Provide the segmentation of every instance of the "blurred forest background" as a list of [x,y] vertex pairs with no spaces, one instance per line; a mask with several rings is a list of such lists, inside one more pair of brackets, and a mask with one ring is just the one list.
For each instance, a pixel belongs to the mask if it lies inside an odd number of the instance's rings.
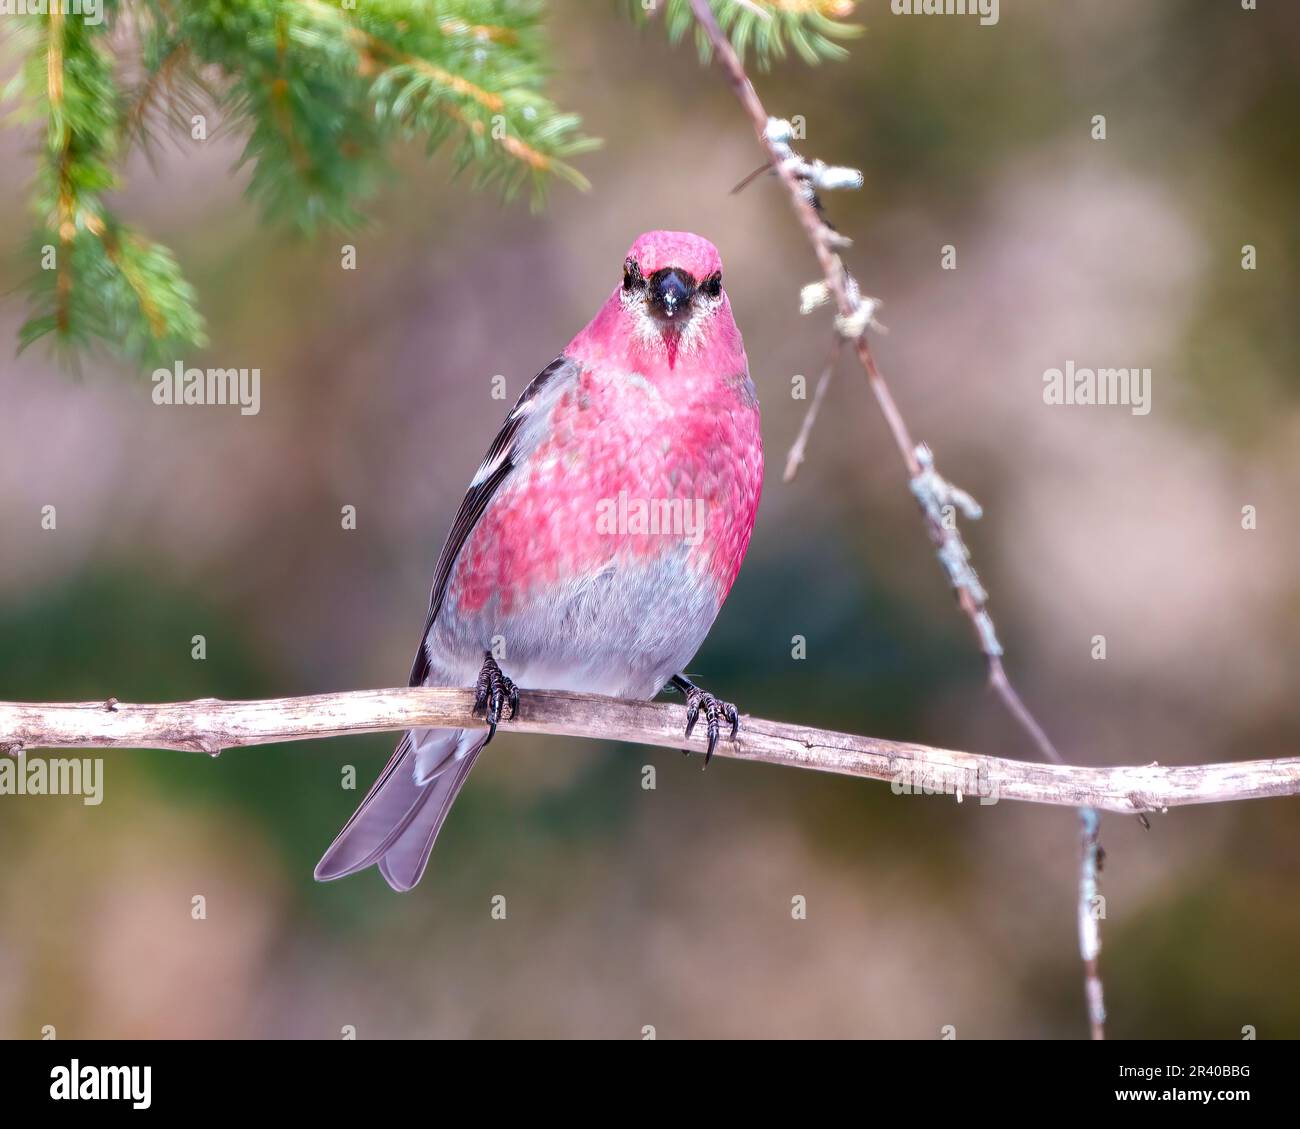
[[[238,137],[163,146],[154,166],[136,156],[116,208],[172,248],[198,292],[212,344],[186,363],[262,369],[262,412],[155,406],[147,370],[95,359],[69,377],[40,345],[15,358],[22,296],[0,304],[0,699],[268,697],[404,683],[445,529],[506,406],[491,397],[493,374],[506,375],[511,400],[587,320],[619,279],[625,247],[645,228],[691,228],[718,243],[763,407],[769,478],[748,562],[692,673],[755,715],[1028,759],[1033,751],[984,689],[982,661],[924,534],[894,449],[858,371],[844,364],[797,480],[784,486],[780,471],[806,405],[789,395],[793,373],[815,380],[828,344],[828,316],[799,317],[796,292],[816,270],[782,193],[769,179],[728,195],[761,155],[722,77],[608,4],[551,4],[552,96],[605,145],[573,162],[593,183],[587,195],[557,182],[539,214],[449,179],[449,159],[404,151],[361,232],[306,240],[266,227],[242,195]],[[1294,754],[1300,737],[1297,325],[1300,7],[1168,0],[1003,4],[1000,21],[891,16],[888,0],[870,0],[848,61],[812,68],[791,59],[754,78],[771,112],[807,119],[806,154],[865,169],[866,189],[826,199],[865,292],[885,299],[878,355],[913,429],[987,512],[967,533],[1020,688],[1071,762],[1188,763]],[[363,791],[393,746],[389,735],[233,751],[216,760],[167,752],[107,752],[102,806],[66,797],[0,799],[0,1035],[297,1037],[534,1036],[829,1036],[1080,1037],[1086,1033],[1075,921],[1077,819],[1071,810],[893,795],[885,785],[717,759],[706,774],[677,752],[501,734],[469,782],[413,895],[393,895],[376,872],[322,887],[310,869],[359,798],[340,786],[342,766],[355,764]],[[1175,810],[1145,832],[1129,817],[1104,817],[1104,976],[1113,1037],[1300,1037],[1300,822],[1294,800]],[[1064,363],[1153,369],[1153,411],[1045,406],[1041,374]],[[0,131],[2,288],[19,287],[35,132]],[[357,246],[358,270],[340,270],[341,244]],[[1240,269],[1244,243],[1258,247],[1258,270]],[[958,270],[940,270],[942,245],[957,247]],[[208,637],[207,661],[190,660],[193,635]],[[1107,115],[1107,140],[1090,139],[1092,115]],[[357,506],[358,529],[341,529],[341,506]],[[642,790],[642,765],[658,767],[658,789]],[[807,897],[807,921],[791,920],[792,896]],[[1241,506],[1257,507],[1258,529],[1242,530]]]

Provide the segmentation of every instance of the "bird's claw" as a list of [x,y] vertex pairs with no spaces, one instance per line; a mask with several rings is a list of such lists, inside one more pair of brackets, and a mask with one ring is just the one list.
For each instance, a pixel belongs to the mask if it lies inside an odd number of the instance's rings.
[[489,732],[485,745],[494,738],[505,705],[509,705],[508,719],[513,719],[517,714],[519,702],[519,692],[516,686],[501,670],[493,656],[487,652],[476,685],[476,697],[473,712],[477,716],[481,711],[488,724]]
[[720,700],[710,693],[692,685],[686,692],[687,715],[686,738],[690,737],[703,709],[706,721],[707,746],[705,760],[705,768],[710,762],[719,739],[721,723],[724,719],[731,724],[730,737],[735,741],[739,726],[739,715],[734,704]]

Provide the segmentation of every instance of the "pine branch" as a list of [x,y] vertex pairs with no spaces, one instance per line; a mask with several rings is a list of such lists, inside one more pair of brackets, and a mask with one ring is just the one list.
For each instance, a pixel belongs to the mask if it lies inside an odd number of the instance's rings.
[[[809,65],[846,58],[848,50],[838,41],[862,34],[862,26],[843,22],[855,13],[855,0],[708,0],[713,16],[743,63],[751,51],[760,70],[768,70],[773,61],[786,58],[790,47]],[[626,0],[633,19],[642,24],[661,16],[670,42],[677,43],[692,30],[702,63],[709,61],[714,50],[707,30],[693,13],[691,0],[653,0],[649,8],[640,0]]]
[[123,99],[115,77],[107,22],[96,24],[63,15],[56,4],[30,37],[27,62],[14,87],[45,108],[44,160],[34,194],[39,223],[35,239],[27,245],[27,261],[33,265],[29,286],[34,312],[18,333],[20,349],[49,334],[64,351],[108,342],[126,354],[151,358],[203,340],[202,323],[193,308],[193,295],[170,255],[118,222],[102,202],[104,193],[118,186]]
[[[208,136],[238,131],[247,137],[240,163],[252,168],[249,191],[267,219],[311,232],[323,227],[354,228],[364,224],[364,205],[391,167],[389,155],[399,140],[420,140],[428,153],[449,143],[455,172],[472,171],[476,187],[495,186],[507,199],[527,183],[538,205],[549,180],[558,177],[584,190],[588,182],[568,161],[595,146],[574,115],[563,113],[542,94],[545,73],[539,4],[506,0],[370,0],[348,7],[323,0],[209,0],[193,5],[167,0],[107,2],[99,25],[53,12],[18,29],[29,45],[22,77],[13,87],[28,114],[46,119],[46,161],[34,199],[40,222],[30,248],[32,315],[19,333],[20,349],[48,334],[65,353],[102,346],[143,364],[168,361],[207,342],[195,298],[169,251],[122,225],[104,205],[103,194],[120,186],[120,166],[132,144],[149,150],[158,131],[172,132],[187,146],[194,114],[218,118]],[[139,71],[124,91],[117,72]],[[138,44],[138,60],[116,58],[133,44]]]

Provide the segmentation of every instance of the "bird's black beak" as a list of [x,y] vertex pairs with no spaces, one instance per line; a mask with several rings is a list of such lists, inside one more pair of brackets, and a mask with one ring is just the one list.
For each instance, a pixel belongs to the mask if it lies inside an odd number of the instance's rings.
[[663,268],[652,275],[649,280],[648,298],[651,310],[660,319],[667,322],[680,320],[690,305],[696,289],[695,279],[689,273],[675,268]]

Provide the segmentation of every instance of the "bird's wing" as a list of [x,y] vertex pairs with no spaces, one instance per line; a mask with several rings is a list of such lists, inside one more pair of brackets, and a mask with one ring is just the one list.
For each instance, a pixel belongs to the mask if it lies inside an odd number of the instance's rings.
[[556,395],[577,377],[581,367],[576,362],[562,355],[540,372],[527,387],[503,423],[472,481],[458,512],[435,569],[429,608],[418,652],[412,667],[409,685],[422,686],[430,668],[426,642],[430,630],[440,611],[455,562],[470,534],[499,488],[519,462],[540,440],[545,416],[555,401]]

